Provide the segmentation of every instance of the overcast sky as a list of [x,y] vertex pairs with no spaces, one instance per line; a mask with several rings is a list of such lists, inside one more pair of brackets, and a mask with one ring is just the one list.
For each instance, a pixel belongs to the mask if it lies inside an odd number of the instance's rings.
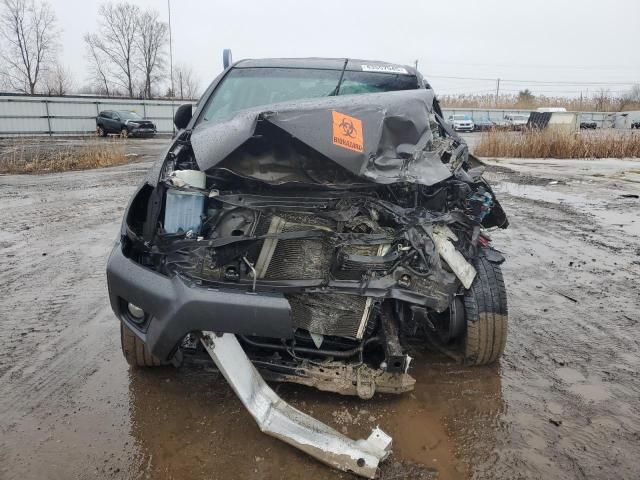
[[[192,65],[203,88],[222,70],[222,48],[231,48],[235,60],[243,58],[320,56],[358,58],[412,64],[417,58],[421,72],[431,81],[437,93],[495,92],[495,78],[501,77],[501,90],[509,93],[528,87],[535,93],[568,95],[592,92],[604,86],[614,93],[627,89],[630,82],[640,82],[640,0],[569,0],[539,1],[498,0],[418,1],[342,0],[288,1],[234,0],[172,0],[173,62]],[[74,72],[79,84],[86,83],[86,62],[82,34],[96,29],[99,0],[50,0],[63,31],[61,58]],[[157,9],[166,21],[168,17],[167,0],[135,0],[135,5]],[[444,76],[481,78],[486,80],[439,78]],[[557,85],[549,85],[542,82],[564,82]],[[508,80],[527,80],[522,83]]]

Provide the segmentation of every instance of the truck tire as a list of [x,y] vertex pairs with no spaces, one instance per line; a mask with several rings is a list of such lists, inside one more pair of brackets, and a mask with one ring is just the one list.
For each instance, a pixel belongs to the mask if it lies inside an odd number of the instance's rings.
[[464,306],[466,325],[466,331],[464,339],[464,362],[469,365],[485,365],[495,362],[502,354],[506,345],[508,316],[506,291],[500,264],[491,262],[485,256],[480,256],[474,263],[477,273],[471,288],[465,291],[464,300]]
[[120,322],[121,344],[123,354],[129,365],[136,367],[152,367],[161,366],[162,362],[156,357],[151,354],[144,343],[135,335],[131,329],[122,322]]

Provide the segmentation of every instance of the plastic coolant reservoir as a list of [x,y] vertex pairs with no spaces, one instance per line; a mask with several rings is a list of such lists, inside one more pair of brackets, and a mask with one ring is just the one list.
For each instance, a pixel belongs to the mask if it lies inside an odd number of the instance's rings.
[[[205,197],[204,193],[183,191],[171,188],[167,190],[166,199],[164,223],[164,228],[167,233],[174,233],[191,231],[195,234],[199,234],[201,227],[201,216],[204,210],[205,202]],[[194,187],[204,189],[206,185],[206,177],[205,173],[197,170],[178,170],[173,173],[173,176],[183,181],[188,185]]]

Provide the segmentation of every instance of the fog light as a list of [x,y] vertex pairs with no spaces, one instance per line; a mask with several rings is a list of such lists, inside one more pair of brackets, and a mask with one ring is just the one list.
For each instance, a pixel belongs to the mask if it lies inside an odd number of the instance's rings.
[[144,310],[137,306],[131,303],[128,303],[127,308],[129,313],[133,318],[134,320],[138,320],[140,321],[144,319],[145,315],[145,314]]

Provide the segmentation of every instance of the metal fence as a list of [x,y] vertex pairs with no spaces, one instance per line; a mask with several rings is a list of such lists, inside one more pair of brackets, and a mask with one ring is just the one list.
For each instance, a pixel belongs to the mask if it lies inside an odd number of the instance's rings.
[[[475,109],[453,108],[443,108],[443,112],[445,120],[451,115],[468,115],[473,121],[483,120],[487,120],[496,122],[504,119],[505,115],[524,115],[528,117],[532,110],[500,109]],[[580,121],[595,121],[599,128],[612,128],[613,119],[612,112],[580,112]]]
[[133,111],[154,122],[159,133],[171,133],[173,129],[173,113],[178,106],[185,103],[196,103],[189,100],[146,100],[76,96],[54,97],[47,96],[2,94],[0,98],[0,135],[8,136],[15,135],[81,135],[95,132],[96,126],[95,119],[99,112],[105,110],[126,110]]
[[[147,100],[78,96],[53,97],[49,96],[6,94],[0,94],[0,136],[23,135],[80,135],[95,132],[95,118],[101,110],[131,110],[154,122],[159,133],[171,133],[173,129],[173,113],[178,106],[184,103],[197,103],[189,100]],[[466,114],[474,120],[484,120],[499,121],[509,114],[529,115],[530,110],[503,109],[478,109],[444,108],[445,119],[454,114]],[[612,115],[607,112],[582,112],[581,121],[594,120],[600,128],[612,127]]]

